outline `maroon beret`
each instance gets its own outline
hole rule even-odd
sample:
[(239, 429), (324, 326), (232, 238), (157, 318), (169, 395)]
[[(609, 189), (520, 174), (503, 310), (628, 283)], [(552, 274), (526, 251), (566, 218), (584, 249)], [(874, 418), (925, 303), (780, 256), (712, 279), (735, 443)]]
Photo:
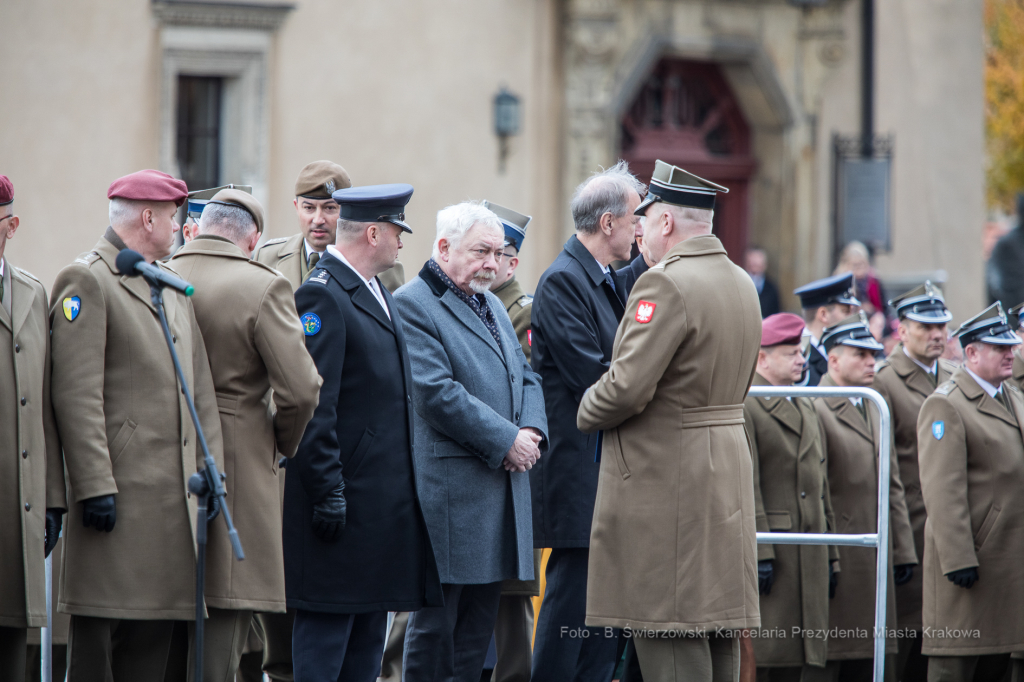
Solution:
[(14, 198), (14, 193), (13, 184), (6, 175), (0, 175), (0, 206), (6, 205), (12, 202)]
[(783, 344), (789, 344), (796, 345), (800, 343), (805, 324), (802, 318), (792, 313), (776, 313), (762, 320), (762, 330), (761, 347), (768, 347)]
[(178, 207), (184, 202), (188, 194), (187, 186), (184, 181), (176, 179), (172, 176), (156, 170), (143, 170), (120, 178), (116, 180), (110, 185), (107, 195), (109, 199), (120, 198), (132, 200), (162, 202), (174, 202)]

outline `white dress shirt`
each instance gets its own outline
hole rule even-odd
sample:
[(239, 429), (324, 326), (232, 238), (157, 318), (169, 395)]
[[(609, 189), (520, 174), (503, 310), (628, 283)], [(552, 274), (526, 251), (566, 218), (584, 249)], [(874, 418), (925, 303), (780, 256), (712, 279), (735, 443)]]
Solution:
[(926, 366), (915, 358), (907, 351), (906, 347), (903, 347), (904, 354), (920, 367), (930, 374), (937, 376), (936, 372), (937, 366), (937, 361), (933, 363), (931, 367)]
[(326, 251), (339, 260), (354, 272), (368, 287), (387, 315), (390, 321), (391, 317), (386, 301), (378, 285), (376, 278), (366, 279), (363, 276), (345, 257), (334, 245), (328, 245)]
[(982, 388), (988, 393), (990, 397), (995, 398), (1001, 387), (1002, 386), (995, 386), (980, 377), (964, 365), (963, 367)]

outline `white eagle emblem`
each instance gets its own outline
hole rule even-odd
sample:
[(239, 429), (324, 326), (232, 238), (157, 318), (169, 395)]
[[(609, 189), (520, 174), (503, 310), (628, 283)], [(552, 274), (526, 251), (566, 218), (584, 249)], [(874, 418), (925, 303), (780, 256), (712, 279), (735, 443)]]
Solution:
[(653, 303), (641, 300), (638, 305), (635, 318), (638, 323), (645, 324), (651, 321), (656, 305), (657, 304)]

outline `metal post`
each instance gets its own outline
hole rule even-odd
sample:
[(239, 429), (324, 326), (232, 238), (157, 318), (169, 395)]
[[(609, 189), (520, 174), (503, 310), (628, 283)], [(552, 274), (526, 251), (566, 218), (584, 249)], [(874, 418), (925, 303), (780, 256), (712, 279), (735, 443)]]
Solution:
[(862, 95), (861, 99), (862, 139), (862, 156), (869, 159), (873, 154), (874, 120), (874, 0), (862, 0)]
[(40, 629), (40, 661), (41, 681), (48, 682), (52, 679), (52, 563), (52, 552), (45, 560), (45, 578), (46, 626)]
[(846, 387), (775, 387), (758, 386), (750, 388), (749, 395), (756, 397), (859, 397), (874, 403), (880, 414), (880, 423), (878, 465), (878, 485), (877, 532), (873, 534), (850, 535), (798, 533), (757, 533), (757, 544), (781, 544), (834, 545), (876, 547), (876, 587), (874, 639), (874, 682), (883, 682), (885, 655), (887, 591), (889, 552), (889, 496), (891, 415), (887, 404), (880, 394), (870, 388)]

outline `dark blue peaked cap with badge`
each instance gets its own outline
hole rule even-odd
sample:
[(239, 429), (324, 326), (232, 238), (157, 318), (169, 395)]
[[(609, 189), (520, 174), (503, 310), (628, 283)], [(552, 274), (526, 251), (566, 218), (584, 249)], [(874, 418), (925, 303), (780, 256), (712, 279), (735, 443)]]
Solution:
[(634, 215), (643, 216), (650, 205), (659, 202), (698, 209), (713, 210), (717, 193), (729, 193), (728, 188), (699, 177), (683, 169), (657, 159), (647, 195), (634, 212)]
[(525, 236), (527, 227), (533, 218), (507, 208), (485, 200), (483, 203), (484, 207), (493, 212), (499, 219), (503, 226), (507, 244), (515, 247), (517, 251), (521, 250)]
[(355, 187), (333, 191), (332, 198), (340, 206), (340, 218), (356, 222), (389, 222), (399, 227), (404, 231), (411, 234), (412, 230), (405, 222), (405, 208), (415, 190), (411, 185), (400, 183)]
[(808, 309), (834, 304), (842, 304), (854, 306), (860, 306), (860, 301), (855, 297), (854, 284), (854, 277), (852, 273), (846, 273), (812, 282), (796, 289), (793, 293), (801, 299), (801, 308)]
[(1016, 345), (1022, 343), (1021, 338), (1012, 330), (1007, 316), (1002, 307), (1001, 303), (997, 301), (982, 312), (962, 324), (954, 333), (959, 339), (961, 346), (965, 347), (974, 342), (981, 342), (994, 345)]
[(868, 320), (865, 313), (861, 311), (848, 317), (834, 325), (825, 329), (822, 334), (821, 344), (828, 353), (836, 345), (843, 345), (875, 351), (883, 350), (884, 346), (876, 340), (869, 329)]

